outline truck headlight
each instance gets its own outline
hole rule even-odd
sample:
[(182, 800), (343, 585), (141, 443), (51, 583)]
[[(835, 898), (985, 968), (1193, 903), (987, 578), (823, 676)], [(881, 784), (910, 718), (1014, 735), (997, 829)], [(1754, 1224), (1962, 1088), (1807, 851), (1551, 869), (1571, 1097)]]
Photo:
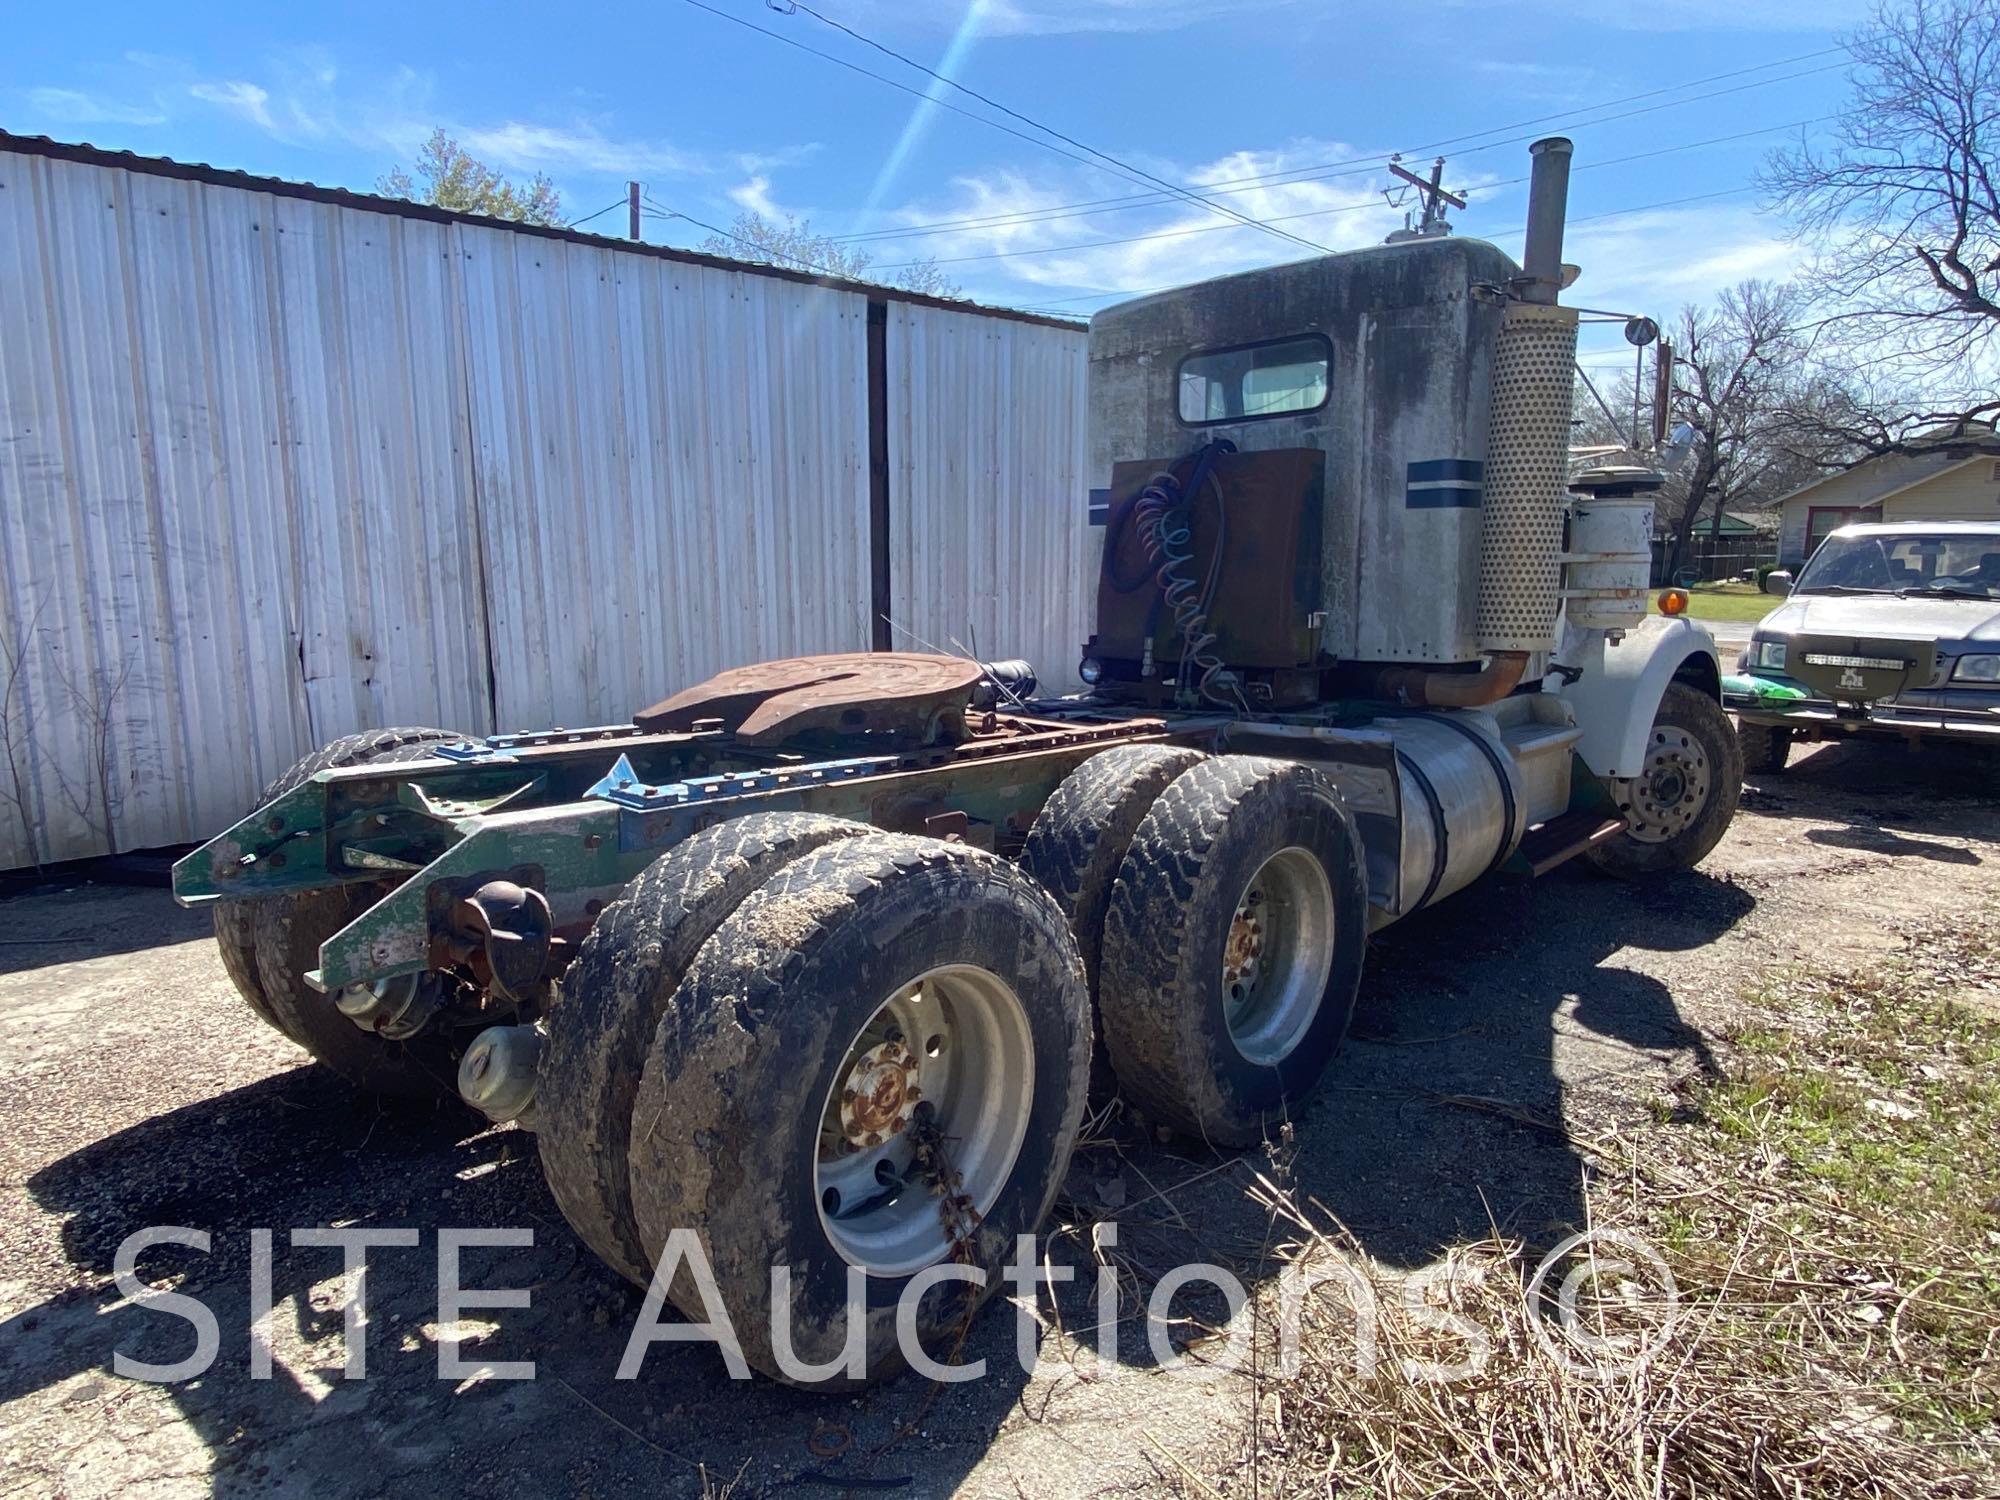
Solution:
[(1960, 656), (1951, 674), (1954, 680), (1988, 683), (2000, 682), (2000, 655), (1986, 654)]
[(1097, 658), (1085, 656), (1079, 666), (1078, 675), (1085, 684), (1093, 686), (1099, 683), (1103, 674), (1102, 664)]
[(1784, 641), (1753, 639), (1745, 652), (1744, 665), (1749, 668), (1783, 672), (1786, 668), (1787, 647)]

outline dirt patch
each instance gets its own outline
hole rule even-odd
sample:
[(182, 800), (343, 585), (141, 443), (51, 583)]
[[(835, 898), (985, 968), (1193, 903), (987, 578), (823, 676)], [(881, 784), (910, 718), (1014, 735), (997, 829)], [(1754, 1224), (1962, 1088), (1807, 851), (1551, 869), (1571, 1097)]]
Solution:
[[(1053, 1258), (1076, 1267), (1080, 1283), (1044, 1316), (1043, 1360), (1032, 1380), (1014, 1368), (1014, 1319), (998, 1305), (980, 1319), (966, 1356), (989, 1360), (989, 1377), (939, 1394), (909, 1377), (854, 1399), (816, 1398), (761, 1382), (731, 1384), (711, 1349), (655, 1347), (638, 1382), (613, 1379), (640, 1295), (580, 1247), (547, 1194), (528, 1136), (475, 1128), (458, 1109), (388, 1113), (361, 1104), (245, 1009), (224, 975), (202, 920), (153, 892), (84, 887), (0, 903), (0, 1265), (0, 1494), (288, 1492), (332, 1496), (476, 1488), (488, 1495), (651, 1493), (835, 1494), (858, 1473), (827, 1448), (872, 1451), (921, 1418), (864, 1476), (909, 1494), (1055, 1495), (1198, 1488), (1183, 1466), (1228, 1486), (1273, 1437), (1245, 1380), (1195, 1386), (1156, 1369), (1138, 1301), (1167, 1267), (1204, 1259), (1258, 1283), (1278, 1274), (1269, 1214), (1248, 1195), (1266, 1159), (1165, 1149), (1109, 1125), (1077, 1159), (1056, 1216)], [(1742, 997), (1759, 976), (1864, 967), (1898, 951), (1910, 924), (2000, 899), (2000, 823), (1987, 760), (1844, 745), (1802, 756), (1786, 776), (1753, 783), (1737, 825), (1700, 873), (1630, 886), (1564, 871), (1537, 885), (1486, 884), (1380, 936), (1372, 946), (1353, 1042), (1296, 1128), (1291, 1187), (1334, 1211), (1373, 1261), (1395, 1273), (1427, 1267), (1501, 1232), (1536, 1256), (1587, 1219), (1584, 1136), (1655, 1130), (1782, 996)], [(114, 1376), (112, 1355), (177, 1360), (193, 1342), (180, 1320), (126, 1306), (112, 1282), (113, 1254), (131, 1230), (162, 1223), (207, 1229), (210, 1251), (151, 1251), (144, 1275), (209, 1300), (219, 1317), (220, 1354), (199, 1383), (155, 1386)], [(438, 1377), (437, 1227), (531, 1228), (533, 1245), (466, 1251), (466, 1285), (529, 1288), (530, 1306), (468, 1313), (467, 1358), (536, 1361), (534, 1382)], [(375, 1252), (366, 1380), (342, 1380), (339, 1253), (287, 1245), (289, 1228), (336, 1224), (418, 1229), (420, 1245)], [(275, 1228), (272, 1378), (252, 1379), (249, 1360), (250, 1230)], [(1112, 1364), (1094, 1363), (1091, 1289), (1100, 1256), (1113, 1260), (1125, 1290)], [(1175, 1300), (1179, 1345), (1222, 1316), (1191, 1292)], [(1094, 1226), (1119, 1223), (1115, 1256), (1092, 1243)]]

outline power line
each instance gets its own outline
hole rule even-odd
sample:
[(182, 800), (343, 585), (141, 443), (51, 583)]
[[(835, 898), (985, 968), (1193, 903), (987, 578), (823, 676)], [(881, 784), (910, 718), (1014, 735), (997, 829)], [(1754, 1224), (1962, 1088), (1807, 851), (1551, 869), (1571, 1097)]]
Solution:
[(669, 210), (646, 195), (643, 200), (648, 210), (645, 216), (666, 221), (678, 219), (708, 231), (713, 235), (762, 252), (769, 264), (786, 264), (834, 279), (850, 281), (868, 279), (854, 272), (835, 270), (794, 256), (783, 262), (770, 259), (768, 248), (734, 232), (706, 222), (681, 211)]
[(1067, 158), (1093, 170), (1104, 170), (1098, 163), (977, 113), (932, 97), (929, 93), (767, 28), (698, 0), (685, 0), (694, 8), (898, 90), (943, 109), (970, 119)]
[(802, 10), (823, 26), (831, 26), (843, 36), (848, 36), (909, 68), (915, 68), (930, 78), (935, 78), (947, 88), (954, 88), (969, 98), (974, 98), (991, 110), (997, 110), (1012, 120), (1018, 120), (1033, 130), (1040, 130), (1044, 136), (1053, 136), (1057, 140), (1110, 164), (1128, 176), (1134, 176), (1189, 202), (1236, 220), (1242, 224), (1263, 230), (1318, 254), (1329, 254), (1325, 246), (1286, 230), (1274, 230), (1270, 225), (1225, 204), (1221, 204), (1168, 180), (1114, 156), (1059, 130), (1008, 106), (975, 88), (971, 88), (917, 60), (903, 54), (891, 46), (887, 46), (845, 24), (822, 14), (801, 0), (792, 0), (793, 10)]
[[(1044, 247), (1029, 247), (908, 263), (894, 263), (879, 268), (893, 270), (926, 263), (944, 265), (1035, 255), (1052, 255), (1091, 249), (1226, 231), (1239, 227), (1228, 224), (1195, 226), (1122, 237)], [(1640, 152), (1575, 167), (1574, 172), (1605, 168), (1822, 122), (1833, 116), (1823, 116), (1812, 120), (1798, 121)], [(1378, 206), (1371, 201), (1268, 217), (1264, 222), (1270, 224), (1373, 209)], [(1486, 195), (1530, 180), (1526, 176), (1457, 189), (1464, 195)]]
[(629, 201), (627, 195), (622, 195), (604, 208), (582, 218), (570, 221), (565, 227), (571, 229), (575, 229), (596, 219), (616, 208), (626, 205)]
[[(1842, 48), (1827, 48), (1785, 59), (1690, 80), (1665, 88), (1605, 101), (1562, 114), (1553, 114), (1480, 130), (1356, 162), (1322, 163), (1204, 185), (1204, 191), (1219, 196), (1377, 171), (1395, 157), (1427, 154), (1500, 132), (1569, 119), (1568, 129), (1586, 129), (1668, 109), (1808, 77), (1843, 66), (1837, 63), (1593, 119), (1576, 118), (1601, 109), (1818, 57)], [(934, 221), (832, 237), (847, 241), (887, 239), (920, 235), (944, 229), (982, 227), (1009, 222), (1084, 216), (1142, 206), (1154, 206), (1167, 200), (1155, 193), (1083, 201), (1009, 214)], [(1458, 155), (1470, 155), (1535, 138), (1525, 134), (1468, 147)]]
[[(1628, 207), (1570, 219), (1566, 223), (1573, 225), (1631, 216), (1690, 203), (1740, 195), (1755, 191), (1754, 187), (1744, 186)], [(1146, 296), (1173, 289), (1183, 283), (1171, 283), (1148, 288), (1124, 290), (1108, 290), (1046, 300), (1029, 310), (1052, 311), (1066, 304), (1105, 298)], [(1495, 234), (1494, 239), (1508, 238), (1524, 233), (1523, 229), (1514, 229)]]

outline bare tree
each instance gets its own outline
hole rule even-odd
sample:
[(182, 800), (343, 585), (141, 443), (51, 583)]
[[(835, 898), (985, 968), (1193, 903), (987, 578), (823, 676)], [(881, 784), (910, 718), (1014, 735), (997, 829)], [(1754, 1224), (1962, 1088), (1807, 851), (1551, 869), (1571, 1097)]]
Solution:
[(1802, 300), (1793, 286), (1747, 281), (1723, 293), (1713, 308), (1683, 308), (1674, 337), (1673, 396), (1676, 416), (1694, 427), (1698, 445), (1673, 520), (1665, 569), (1670, 577), (1678, 570), (1698, 519), (1707, 511), (1717, 532), (1725, 509), (1747, 493), (1764, 490), (1774, 469), (1789, 453), (1781, 438), (1790, 385), (1797, 376), (1801, 345), (1797, 330)]
[(524, 186), (518, 186), (467, 152), (448, 132), (437, 128), (419, 151), (414, 178), (399, 166), (378, 180), (378, 190), (386, 196), (427, 203), (445, 209), (552, 227), (566, 223), (560, 194), (548, 177), (538, 173)]
[(753, 212), (740, 213), (726, 234), (712, 235), (698, 247), (707, 253), (741, 258), (747, 255), (778, 265), (846, 279), (872, 281), (938, 297), (961, 296), (961, 288), (942, 272), (935, 259), (922, 259), (903, 265), (890, 280), (869, 273), (874, 261), (868, 251), (848, 246), (831, 236), (814, 232), (809, 221), (788, 214), (781, 225)]
[(0, 760), (5, 779), (0, 785), (0, 801), (12, 808), (28, 860), (38, 871), (44, 861), (30, 778), (30, 746), (31, 712), (27, 699), (26, 662), (47, 602), (42, 599), (19, 630), (8, 630), (6, 620), (0, 617)]
[(66, 662), (59, 647), (50, 649), (51, 671), (62, 688), (82, 742), (83, 758), (73, 773), (58, 756), (49, 760), (59, 794), (74, 814), (100, 835), (105, 852), (118, 853), (117, 826), (127, 784), (116, 775), (118, 741), (131, 726), (123, 716), (121, 701), (133, 675), (133, 655), (127, 652), (114, 661), (101, 661), (79, 670)]
[(1873, 24), (1845, 42), (1855, 61), (1850, 98), (1823, 146), (1805, 142), (1772, 155), (1760, 179), (1770, 197), (1820, 253), (1809, 277), (1815, 298), (1829, 305), (1819, 357), (1833, 361), (1861, 382), (1893, 361), (1892, 381), (1929, 391), (1926, 399), (1885, 399), (1879, 394), (1861, 403), (1843, 436), (1878, 452), (1894, 450), (1921, 436), (1978, 432), (2000, 411), (1993, 394), (1995, 361), (2000, 358), (2000, 16), (1991, 0), (1879, 0)]

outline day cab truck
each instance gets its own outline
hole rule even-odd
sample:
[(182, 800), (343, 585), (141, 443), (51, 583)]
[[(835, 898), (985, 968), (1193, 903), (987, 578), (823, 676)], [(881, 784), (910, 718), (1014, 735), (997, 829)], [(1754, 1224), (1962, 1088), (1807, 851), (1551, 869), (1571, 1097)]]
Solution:
[[(1091, 507), (1103, 537), (1094, 629), (1081, 651), (1082, 694), (1041, 695), (1028, 667), (886, 652), (745, 665), (602, 728), (471, 737), (432, 729), (379, 730), (332, 744), (277, 782), (261, 806), (176, 866), (179, 899), (213, 906), (221, 957), (250, 1008), (360, 1088), (396, 1095), (458, 1094), (491, 1117), (534, 1128), (548, 1183), (571, 1226), (608, 1264), (644, 1286), (676, 1230), (697, 1235), (750, 1366), (776, 1376), (772, 1266), (788, 1265), (791, 1341), (798, 1360), (826, 1361), (843, 1348), (847, 1271), (866, 1273), (868, 1379), (895, 1367), (892, 1306), (911, 1280), (947, 1262), (989, 1274), (1051, 1208), (1094, 1086), (1114, 1088), (1150, 1124), (1222, 1147), (1253, 1143), (1307, 1103), (1347, 1031), (1369, 934), (1499, 872), (1538, 875), (1575, 856), (1638, 879), (1687, 869), (1717, 844), (1735, 809), (1742, 774), (1712, 638), (1692, 621), (1646, 616), (1651, 474), (1627, 467), (1565, 481), (1577, 315), (1558, 301), (1570, 142), (1536, 144), (1524, 264), (1477, 240), (1432, 237), (1232, 275), (1103, 310), (1089, 326)], [(920, 1336), (946, 1343), (985, 1291), (956, 1283), (922, 1305)], [(666, 1294), (699, 1319), (698, 1288), (678, 1274)]]

